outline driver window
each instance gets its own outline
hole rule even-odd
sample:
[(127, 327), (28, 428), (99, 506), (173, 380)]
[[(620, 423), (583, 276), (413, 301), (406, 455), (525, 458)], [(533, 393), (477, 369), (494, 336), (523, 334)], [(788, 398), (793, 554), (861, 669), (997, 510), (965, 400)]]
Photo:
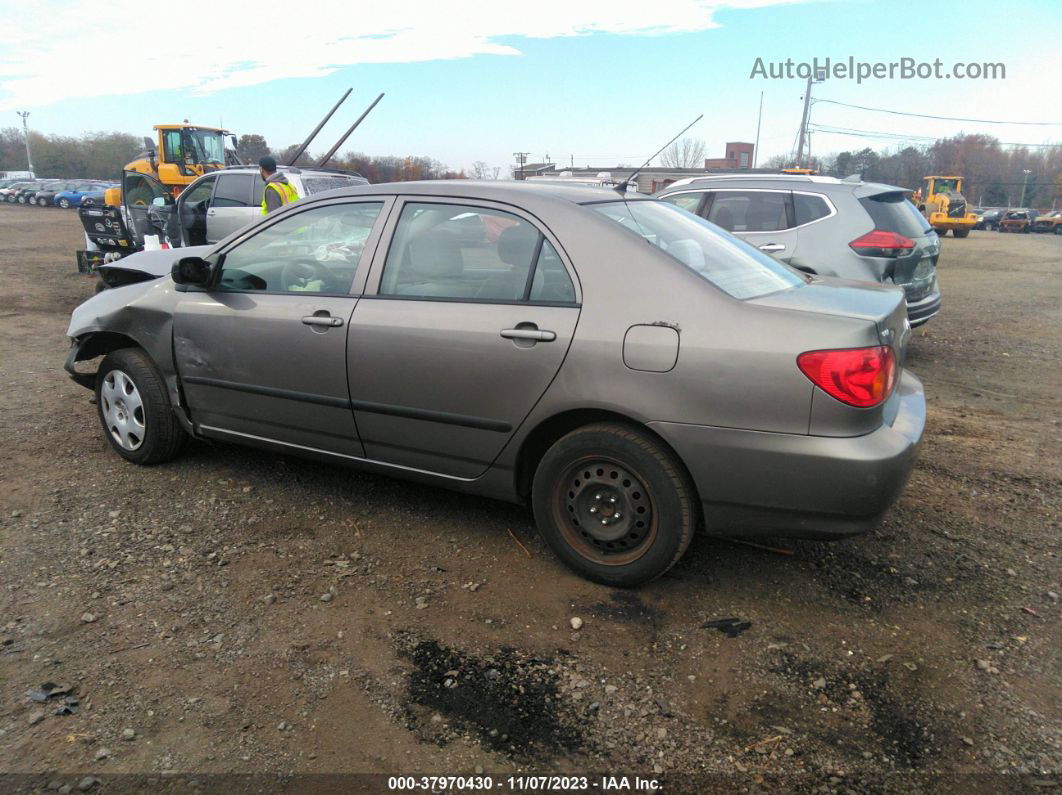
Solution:
[(216, 290), (262, 292), (348, 294), (363, 256), (366, 242), (383, 206), (383, 202), (360, 202), (319, 207), (289, 216), (269, 226), (225, 255)]
[(213, 192), (216, 177), (210, 176), (203, 180), (187, 191), (183, 199), (183, 203), (187, 205), (195, 204), (201, 201), (206, 201), (208, 205)]

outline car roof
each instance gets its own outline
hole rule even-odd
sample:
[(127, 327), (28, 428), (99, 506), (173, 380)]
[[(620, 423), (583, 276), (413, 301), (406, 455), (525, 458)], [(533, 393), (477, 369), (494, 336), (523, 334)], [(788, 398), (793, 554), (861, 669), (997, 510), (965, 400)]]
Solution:
[(624, 199), (637, 201), (652, 199), (644, 194), (620, 194), (614, 188), (546, 182), (529, 183), (525, 181), (503, 180), (475, 180), (453, 179), (382, 183), (353, 188), (339, 188), (317, 196), (382, 194), (386, 195), (397, 194), (461, 198), (465, 197), (504, 203), (517, 203), (521, 200), (530, 197), (564, 200), (576, 204), (583, 204)]
[(683, 189), (688, 190), (707, 190), (714, 186), (772, 188), (792, 190), (800, 190), (801, 186), (826, 193), (853, 192), (858, 197), (897, 192), (912, 193), (912, 189), (881, 183), (866, 182), (854, 175), (843, 179), (834, 177), (814, 175), (756, 174), (741, 175), (737, 174), (726, 174), (690, 177), (673, 183), (658, 191), (656, 195), (661, 196)]

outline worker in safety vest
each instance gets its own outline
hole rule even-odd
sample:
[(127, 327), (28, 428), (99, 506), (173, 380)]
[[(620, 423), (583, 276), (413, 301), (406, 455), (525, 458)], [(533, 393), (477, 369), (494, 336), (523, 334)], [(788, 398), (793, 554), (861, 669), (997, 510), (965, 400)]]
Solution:
[(264, 156), (259, 160), (260, 174), (265, 184), (262, 203), (262, 214), (265, 215), (289, 203), (296, 201), (299, 197), (295, 188), (291, 185), (283, 174), (277, 171), (276, 160), (270, 156)]

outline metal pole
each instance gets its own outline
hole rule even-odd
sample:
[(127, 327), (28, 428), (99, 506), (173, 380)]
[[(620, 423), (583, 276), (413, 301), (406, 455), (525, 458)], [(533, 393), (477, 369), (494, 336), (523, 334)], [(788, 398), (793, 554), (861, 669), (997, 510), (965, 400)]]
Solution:
[(797, 160), (796, 165), (803, 168), (803, 157), (805, 138), (809, 112), (812, 81), (812, 76), (808, 77), (804, 100), (802, 118), (799, 131), (799, 135), (797, 151)]
[(27, 119), (31, 112), (16, 112), (22, 118), (24, 130), (24, 135), (27, 160), (28, 171), (35, 174), (32, 162), (30, 141), (28, 131)]
[(752, 168), (755, 170), (759, 151), (760, 133), (761, 129), (763, 101), (764, 92), (761, 91), (756, 135), (753, 155)]
[(1025, 168), (1024, 172), (1025, 176), (1024, 178), (1022, 192), (1019, 207), (1025, 208), (1025, 204), (1026, 190), (1028, 177), (1031, 171)]
[(314, 129), (290, 159), (289, 165), (294, 166), (299, 158), (305, 151), (312, 141), (340, 106), (352, 92), (352, 88), (348, 88), (346, 92), (335, 105)]
[(324, 166), (346, 140), (380, 101), (385, 96), (382, 92), (361, 115), (340, 139), (336, 143), (322, 159), (318, 164), (319, 168)]

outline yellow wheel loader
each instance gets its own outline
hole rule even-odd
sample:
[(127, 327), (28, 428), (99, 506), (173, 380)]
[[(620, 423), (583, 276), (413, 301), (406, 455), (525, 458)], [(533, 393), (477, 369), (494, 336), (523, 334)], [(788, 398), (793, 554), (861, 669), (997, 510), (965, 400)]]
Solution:
[(922, 187), (912, 197), (917, 207), (941, 238), (951, 229), (957, 238), (965, 238), (974, 227), (977, 220), (975, 215), (968, 210), (967, 202), (962, 194), (963, 176), (928, 176), (923, 179)]

